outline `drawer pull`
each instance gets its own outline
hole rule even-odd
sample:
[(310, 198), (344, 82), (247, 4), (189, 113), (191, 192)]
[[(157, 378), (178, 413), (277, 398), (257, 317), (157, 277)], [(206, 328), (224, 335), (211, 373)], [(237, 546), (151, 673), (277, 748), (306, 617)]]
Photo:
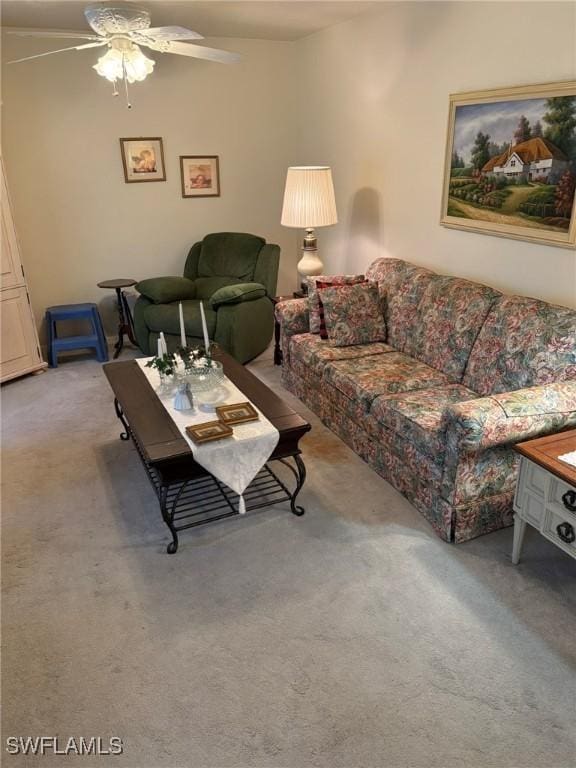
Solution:
[(570, 544), (574, 542), (576, 538), (576, 533), (573, 526), (567, 522), (562, 522), (561, 524), (557, 525), (556, 530), (559, 537), (564, 543)]
[(562, 496), (562, 500), (565, 506), (569, 511), (576, 512), (576, 491), (568, 490)]

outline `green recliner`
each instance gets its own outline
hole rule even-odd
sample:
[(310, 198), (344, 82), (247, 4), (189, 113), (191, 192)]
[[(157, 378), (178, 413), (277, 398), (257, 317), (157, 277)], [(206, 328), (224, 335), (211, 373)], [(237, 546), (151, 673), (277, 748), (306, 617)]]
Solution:
[(202, 300), (210, 339), (241, 363), (251, 360), (265, 350), (272, 339), (274, 324), (274, 313), (271, 299), (276, 292), (280, 250), (279, 245), (267, 244), (263, 238), (243, 233), (213, 233), (193, 245), (187, 256), (183, 277), (159, 277), (141, 281), (135, 287), (140, 293), (134, 309), (134, 323), (137, 342), (143, 353), (149, 355), (156, 354), (159, 333), (164, 332), (169, 350), (173, 351), (180, 345), (179, 302), (182, 302), (186, 337), (189, 347), (203, 343), (200, 306)]

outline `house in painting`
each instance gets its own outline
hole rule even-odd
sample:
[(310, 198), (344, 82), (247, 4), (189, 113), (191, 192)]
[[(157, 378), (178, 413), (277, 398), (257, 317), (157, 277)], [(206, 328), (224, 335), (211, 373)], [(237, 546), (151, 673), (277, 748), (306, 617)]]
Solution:
[(522, 178), (528, 181), (539, 181), (544, 183), (555, 184), (569, 167), (569, 161), (565, 154), (549, 140), (541, 137), (535, 137), (510, 147), (503, 153), (490, 159), (481, 169), (483, 175), (503, 175), (510, 179)]

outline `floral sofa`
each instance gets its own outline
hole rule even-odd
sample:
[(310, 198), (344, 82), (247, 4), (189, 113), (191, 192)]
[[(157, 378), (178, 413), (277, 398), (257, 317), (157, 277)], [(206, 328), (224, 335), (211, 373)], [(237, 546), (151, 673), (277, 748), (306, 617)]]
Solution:
[(516, 442), (576, 425), (576, 311), (522, 296), (503, 295), (490, 287), (438, 274), (397, 259), (380, 258), (366, 272), (367, 279), (378, 283), (387, 331), (386, 342), (336, 348), (309, 331), (308, 299), (289, 300), (276, 305), (276, 316), (280, 326), (283, 357), (282, 383), (319, 415), (321, 419), (380, 474), (409, 499), (445, 541), (460, 542), (510, 525), (518, 459), (511, 447)]

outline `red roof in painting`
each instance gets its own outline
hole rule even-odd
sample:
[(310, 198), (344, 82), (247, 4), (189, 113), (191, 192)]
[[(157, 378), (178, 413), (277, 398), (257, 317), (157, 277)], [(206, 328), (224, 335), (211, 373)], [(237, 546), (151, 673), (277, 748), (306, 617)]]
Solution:
[(490, 159), (482, 168), (482, 172), (486, 173), (494, 169), (494, 167), (504, 165), (508, 159), (513, 154), (518, 155), (524, 163), (528, 163), (535, 162), (547, 159), (555, 159), (565, 161), (568, 159), (562, 151), (547, 139), (540, 137), (536, 137), (520, 143), (510, 148), (503, 153)]

